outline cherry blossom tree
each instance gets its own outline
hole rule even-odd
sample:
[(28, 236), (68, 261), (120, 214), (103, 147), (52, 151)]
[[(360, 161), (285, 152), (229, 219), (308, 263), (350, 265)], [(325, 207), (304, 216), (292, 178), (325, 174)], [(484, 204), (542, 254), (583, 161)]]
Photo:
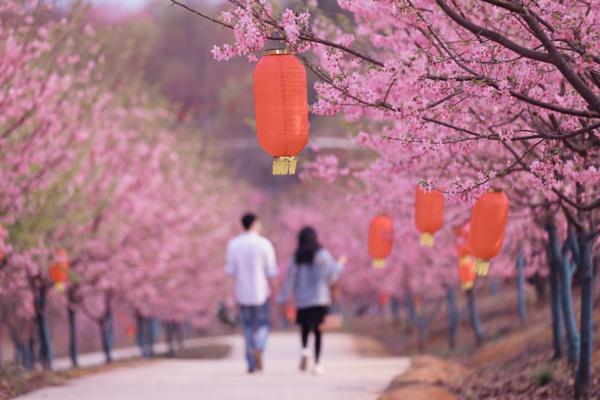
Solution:
[(310, 1), (300, 9), (276, 9), (266, 0), (229, 1), (231, 8), (214, 17), (178, 1), (170, 1), (208, 20), (234, 31), (235, 43), (215, 47), (212, 54), (219, 60), (245, 55), (252, 61), (267, 44), (285, 43), (320, 80), (315, 86), (320, 98), (312, 107), (315, 113), (326, 115), (342, 114), (351, 121), (370, 121), (361, 138), (379, 153), (382, 160), (373, 171), (383, 175), (394, 174), (406, 168), (430, 179), (429, 184), (466, 201), (471, 200), (490, 187), (504, 181), (510, 190), (510, 180), (521, 179), (534, 199), (542, 196), (542, 202), (552, 215), (560, 210), (577, 232), (578, 250), (574, 250), (582, 278), (581, 354), (577, 376), (575, 398), (588, 398), (591, 368), (592, 246), (596, 236), (598, 197), (598, 120), (600, 116), (600, 82), (598, 68), (598, 11), (593, 5), (574, 1), (534, 3), (483, 1), (470, 1), (459, 5), (442, 0), (402, 1), (339, 1), (339, 5), (351, 15), (353, 22), (344, 26), (319, 13), (317, 1)]
[[(59, 18), (47, 5), (32, 1), (26, 13), (16, 1), (0, 4), (0, 45), (8, 51), (0, 64), (0, 77), (9, 84), (2, 87), (0, 159), (0, 221), (3, 225), (0, 300), (3, 321), (8, 327), (23, 365), (32, 368), (34, 344), (39, 343), (40, 360), (46, 369), (52, 366), (52, 344), (48, 321), (48, 308), (67, 307), (71, 359), (77, 367), (77, 314), (83, 312), (98, 325), (102, 347), (110, 363), (115, 309), (176, 323), (189, 322), (199, 325), (209, 322), (223, 289), (222, 260), (216, 256), (238, 220), (232, 214), (233, 193), (244, 196), (245, 190), (241, 184), (232, 189), (233, 180), (209, 154), (193, 126), (176, 125), (168, 107), (134, 78), (125, 81), (121, 69), (116, 74), (109, 64), (113, 57), (126, 57), (128, 53), (104, 54), (101, 44), (107, 32), (87, 25), (87, 9), (75, 8)], [(55, 290), (48, 271), (57, 247), (68, 249), (70, 269), (65, 294)]]

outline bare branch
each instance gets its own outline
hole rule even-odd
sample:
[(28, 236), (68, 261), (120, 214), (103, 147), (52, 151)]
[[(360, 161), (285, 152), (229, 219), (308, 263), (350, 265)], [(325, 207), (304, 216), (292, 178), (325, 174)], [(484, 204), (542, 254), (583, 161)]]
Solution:
[(171, 5), (176, 5), (187, 10), (188, 11), (201, 17), (207, 20), (222, 26), (230, 29), (234, 29), (234, 26), (230, 24), (224, 22), (212, 17), (197, 10), (188, 6), (188, 5), (184, 4), (179, 1), (175, 0), (167, 0), (171, 2)]

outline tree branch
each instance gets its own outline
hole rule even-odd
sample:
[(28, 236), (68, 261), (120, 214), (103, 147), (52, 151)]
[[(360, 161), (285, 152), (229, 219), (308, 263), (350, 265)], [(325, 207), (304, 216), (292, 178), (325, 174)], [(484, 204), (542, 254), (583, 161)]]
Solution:
[(441, 9), (454, 21), (477, 36), (483, 36), (503, 46), (524, 57), (534, 60), (546, 63), (551, 63), (548, 54), (530, 49), (522, 46), (512, 41), (499, 33), (480, 26), (465, 18), (453, 9), (443, 0), (436, 0), (436, 2)]
[(543, 31), (538, 22), (534, 17), (526, 13), (523, 17), (538, 38), (547, 50), (551, 58), (550, 62), (560, 71), (565, 78), (573, 87), (586, 101), (595, 112), (600, 114), (600, 99), (595, 94), (577, 74), (573, 71), (547, 34)]

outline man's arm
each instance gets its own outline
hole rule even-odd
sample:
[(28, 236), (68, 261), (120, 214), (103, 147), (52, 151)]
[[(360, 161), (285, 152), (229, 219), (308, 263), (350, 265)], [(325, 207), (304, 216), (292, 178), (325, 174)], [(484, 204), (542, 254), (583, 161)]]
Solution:
[(297, 271), (297, 266), (293, 261), (289, 263), (287, 268), (285, 278), (281, 290), (278, 294), (277, 299), (278, 304), (284, 304), (288, 302), (292, 294), (292, 291), (295, 284), (296, 277)]
[(276, 279), (278, 275), (278, 270), (276, 260), (276, 256), (274, 248), (270, 241), (267, 241), (265, 247), (266, 254), (265, 255), (266, 259), (265, 270), (269, 285), (272, 296), (277, 292), (278, 288), (278, 283)]
[(273, 298), (275, 294), (278, 290), (278, 282), (276, 278), (274, 277), (269, 277), (268, 280), (270, 291), (272, 295), (271, 297)]
[(227, 303), (228, 305), (233, 306), (237, 303), (234, 288), (234, 284), (235, 278), (237, 274), (237, 266), (235, 261), (234, 252), (230, 241), (227, 246), (226, 255), (225, 266), (224, 271), (230, 279), (228, 279), (227, 286), (229, 294), (228, 296)]

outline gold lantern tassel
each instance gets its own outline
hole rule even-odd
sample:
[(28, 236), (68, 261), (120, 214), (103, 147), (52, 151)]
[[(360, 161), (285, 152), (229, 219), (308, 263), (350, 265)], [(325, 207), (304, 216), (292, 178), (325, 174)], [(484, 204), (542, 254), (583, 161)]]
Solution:
[(273, 175), (293, 175), (296, 173), (297, 161), (297, 157), (293, 156), (283, 156), (281, 157), (275, 157), (273, 163)]
[(373, 267), (376, 269), (381, 269), (385, 267), (385, 259), (374, 259), (373, 262)]
[(489, 273), (489, 269), (490, 265), (489, 261), (478, 259), (477, 259), (475, 263), (475, 268), (477, 276), (485, 276)]
[(474, 281), (463, 282), (463, 288), (465, 291), (473, 288), (474, 284)]
[(432, 247), (434, 243), (434, 236), (428, 233), (423, 233), (420, 237), (420, 244), (423, 246), (428, 247)]
[(54, 288), (57, 292), (62, 293), (65, 291), (66, 285), (64, 282), (57, 282), (56, 284), (55, 282)]

